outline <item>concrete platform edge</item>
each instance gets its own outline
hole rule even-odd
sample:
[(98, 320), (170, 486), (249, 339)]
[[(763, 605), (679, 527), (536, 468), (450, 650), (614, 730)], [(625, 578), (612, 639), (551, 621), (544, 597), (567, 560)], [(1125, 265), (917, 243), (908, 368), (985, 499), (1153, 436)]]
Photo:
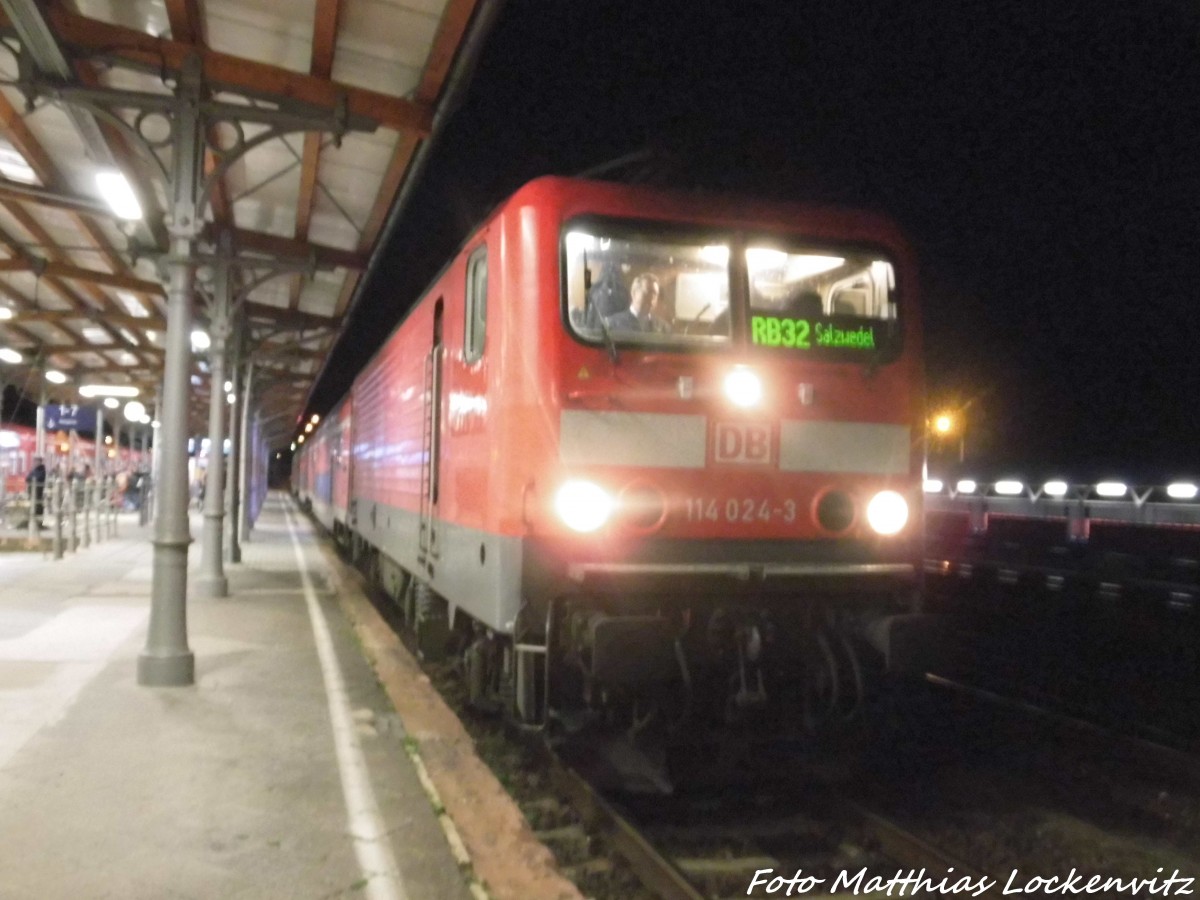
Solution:
[(408, 745), (419, 770), (428, 774), (430, 802), (438, 812), (452, 849), (459, 837), (468, 857), (465, 864), (473, 874), (471, 891), (500, 900), (582, 900), (583, 894), (559, 872), (552, 853), (537, 839), (514, 800), (475, 753), (473, 742), (456, 716), (451, 712), (410, 654), (363, 593), (362, 579), (324, 543), (320, 544), (342, 611), (354, 628), (368, 660), (393, 705), (410, 740)]

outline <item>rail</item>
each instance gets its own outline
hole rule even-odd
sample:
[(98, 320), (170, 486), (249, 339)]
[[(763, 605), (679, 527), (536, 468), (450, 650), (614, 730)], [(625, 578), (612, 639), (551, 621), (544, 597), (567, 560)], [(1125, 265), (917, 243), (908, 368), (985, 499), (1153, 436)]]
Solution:
[[(753, 866), (770, 866), (774, 858), (751, 857), (749, 861), (721, 856), (708, 861), (699, 859), (673, 860), (657, 848), (655, 844), (547, 746), (542, 745), (537, 751), (548, 771), (551, 784), (571, 805), (587, 827), (602, 836), (621, 857), (644, 886), (665, 900), (704, 900), (708, 895), (689, 879), (688, 872), (701, 873), (712, 871), (753, 870)], [(907, 868), (952, 871), (981, 885), (986, 881), (973, 869), (884, 816), (847, 797), (832, 787), (814, 783), (806, 785), (806, 794), (813, 808), (824, 810), (839, 828), (851, 828), (892, 862)], [(988, 898), (1000, 896), (1000, 892), (991, 888), (982, 888), (975, 896)], [(846, 848), (844, 843), (829, 854), (831, 860)]]

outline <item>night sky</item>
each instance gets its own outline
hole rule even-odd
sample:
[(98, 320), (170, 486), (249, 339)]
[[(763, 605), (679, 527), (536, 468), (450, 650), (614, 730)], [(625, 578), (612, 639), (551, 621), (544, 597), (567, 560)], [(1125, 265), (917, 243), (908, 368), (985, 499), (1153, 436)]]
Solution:
[(952, 404), (968, 409), (967, 466), (985, 476), (1125, 477), (1137, 482), (1200, 474), (1200, 378), (1194, 349), (1200, 334), (1200, 12), (1183, 0), (934, 3), (930, 2), (697, 2), (508, 0), (463, 105), (438, 141), (430, 167), (313, 399), (319, 411), (341, 395), (356, 370), (486, 212), (527, 180), (543, 174), (578, 174), (638, 152), (640, 161), (621, 170), (626, 177), (667, 185), (873, 208), (894, 217), (916, 248), (921, 267), (930, 409)]

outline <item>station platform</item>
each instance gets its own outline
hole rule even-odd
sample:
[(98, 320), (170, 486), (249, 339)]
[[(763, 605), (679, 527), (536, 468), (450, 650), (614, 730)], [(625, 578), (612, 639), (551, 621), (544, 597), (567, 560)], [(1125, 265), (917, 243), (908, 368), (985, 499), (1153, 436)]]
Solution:
[[(188, 644), (195, 657), (195, 683), (187, 687), (143, 687), (137, 683), (137, 659), (145, 644), (151, 593), (152, 559), (150, 528), (123, 514), (117, 536), (54, 560), (42, 549), (0, 553), (0, 899), (9, 900), (100, 898), (463, 898), (578, 898), (577, 889), (557, 873), (551, 856), (478, 756), (468, 735), (364, 596), (359, 580), (317, 538), (285, 493), (272, 493), (242, 552), (242, 563), (227, 565), (229, 597), (187, 602)], [(194, 542), (188, 564), (195, 576), (201, 551)]]

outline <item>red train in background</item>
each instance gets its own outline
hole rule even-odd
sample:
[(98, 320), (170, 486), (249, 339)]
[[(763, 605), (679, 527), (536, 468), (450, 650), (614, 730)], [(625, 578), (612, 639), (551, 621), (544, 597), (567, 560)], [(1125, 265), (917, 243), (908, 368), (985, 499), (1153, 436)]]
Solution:
[(526, 724), (600, 722), (618, 726), (771, 726), (800, 733), (815, 733), (854, 717), (877, 674), (897, 663), (901, 631), (918, 605), (924, 417), (918, 293), (913, 256), (895, 228), (881, 217), (856, 212), (667, 192), (618, 184), (550, 177), (532, 181), (499, 207), (463, 246), (296, 455), (292, 479), (297, 496), (400, 603), (423, 652), (460, 654), (473, 701), (500, 705)]
[[(37, 431), (32, 427), (11, 423), (0, 426), (0, 475), (3, 479), (5, 493), (23, 495), (27, 489), (25, 477), (32, 467), (37, 445)], [(91, 440), (60, 433), (47, 433), (45, 463), (48, 473), (69, 472), (73, 461), (78, 468), (94, 465), (95, 442)], [(124, 471), (132, 471), (146, 464), (143, 453), (123, 446), (118, 449), (110, 446), (105, 453), (106, 465), (105, 474), (113, 474)]]

